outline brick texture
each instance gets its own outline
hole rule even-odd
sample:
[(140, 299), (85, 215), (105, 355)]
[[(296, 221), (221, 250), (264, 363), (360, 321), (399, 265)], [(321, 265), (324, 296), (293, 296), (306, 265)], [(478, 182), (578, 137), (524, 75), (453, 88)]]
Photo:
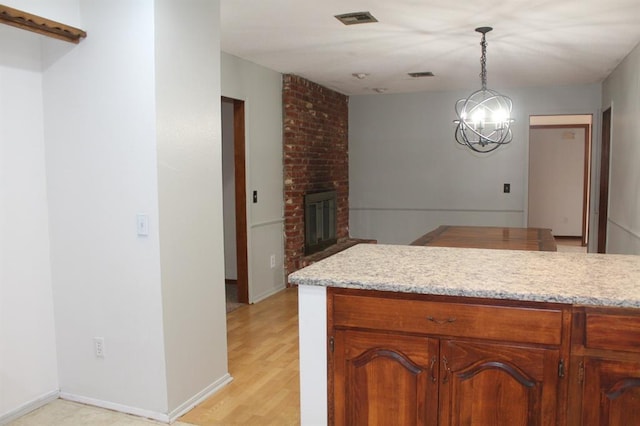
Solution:
[(285, 253), (285, 266), (287, 274), (304, 267), (304, 195), (309, 192), (335, 190), (337, 194), (337, 240), (348, 238), (348, 198), (349, 194), (348, 179), (348, 97), (295, 75), (283, 75), (283, 82), (283, 141), (284, 145)]

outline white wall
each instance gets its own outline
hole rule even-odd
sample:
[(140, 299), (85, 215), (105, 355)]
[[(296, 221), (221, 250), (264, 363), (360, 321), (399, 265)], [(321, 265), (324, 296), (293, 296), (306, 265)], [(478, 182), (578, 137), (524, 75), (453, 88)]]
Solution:
[(235, 193), (235, 168), (234, 145), (234, 107), (232, 103), (228, 102), (222, 102), (222, 159), (223, 181), (223, 203), (224, 227), (225, 279), (237, 280), (236, 226)]
[[(474, 154), (468, 149), (458, 145), (454, 140), (453, 107), (457, 99), (467, 96), (469, 92), (438, 92), (403, 94), (351, 96), (349, 104), (350, 231), (352, 237), (374, 238), (383, 243), (409, 243), (421, 235), (441, 225), (525, 226), (527, 219), (528, 135), (530, 115), (559, 114), (596, 114), (600, 105), (600, 85), (584, 85), (569, 87), (515, 89), (501, 91), (513, 98), (516, 122), (513, 126), (514, 138), (512, 143), (488, 155)], [(511, 183), (511, 194), (503, 194), (503, 183)]]
[[(51, 230), (51, 254), (61, 392), (65, 397), (152, 416), (168, 412), (163, 333), (158, 226), (158, 195), (155, 122), (154, 35), (154, 6), (152, 1), (135, 2), (82, 0), (77, 3), (81, 19), (80, 27), (87, 29), (89, 36), (77, 46), (45, 39), (45, 68), (43, 76), (47, 174)], [(150, 236), (136, 236), (136, 216), (139, 212), (149, 214)], [(93, 340), (95, 336), (104, 337), (106, 356), (101, 360), (94, 355)]]
[(640, 254), (640, 101), (640, 44), (622, 62), (603, 83), (602, 109), (612, 106), (610, 182), (607, 237), (607, 252), (612, 253)]
[[(245, 101), (246, 174), (247, 182), (248, 263), (249, 267), (249, 302), (256, 302), (285, 287), (284, 266), (283, 225), (283, 159), (282, 136), (282, 75), (276, 72), (223, 52), (221, 58), (221, 74), (222, 96)], [(253, 190), (258, 190), (258, 203), (253, 203), (251, 199)], [(270, 255), (276, 256), (276, 268), (270, 268)]]
[(219, 24), (219, 1), (203, 0), (182, 1), (176, 0), (156, 0), (156, 77), (158, 164), (160, 243), (166, 362), (169, 409), (173, 414), (190, 407), (185, 402), (195, 402), (194, 395), (206, 396), (228, 380), (227, 364), (222, 197)]
[[(219, 1), (146, 0), (134, 3), (124, 0), (59, 0), (47, 2), (27, 0), (8, 5), (86, 29), (90, 35), (77, 46), (4, 26), (0, 30), (0, 123), (3, 129), (1, 140), (0, 270), (0, 375), (0, 423), (57, 396), (167, 421), (171, 420), (228, 381), (223, 280), (220, 131)], [(136, 214), (147, 214), (151, 223), (148, 237), (136, 235)], [(105, 359), (95, 357), (93, 337), (104, 337)]]
[(583, 206), (584, 202), (585, 134), (585, 128), (535, 128), (530, 131), (529, 149), (528, 227), (550, 228), (554, 236), (582, 236)]
[(0, 423), (20, 414), (20, 408), (55, 397), (58, 390), (58, 383), (53, 306), (50, 272), (49, 230), (46, 190), (40, 37), (2, 24), (0, 28), (0, 137)]

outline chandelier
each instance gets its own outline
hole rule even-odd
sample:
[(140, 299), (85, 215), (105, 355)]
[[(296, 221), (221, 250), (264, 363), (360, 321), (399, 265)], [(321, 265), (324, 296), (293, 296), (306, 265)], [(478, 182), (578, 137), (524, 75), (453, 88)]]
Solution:
[(482, 50), (480, 79), (481, 77), (482, 88), (474, 92), (466, 99), (461, 99), (456, 102), (455, 108), (458, 119), (453, 122), (456, 123), (455, 138), (458, 143), (466, 146), (474, 151), (484, 153), (490, 152), (502, 145), (508, 144), (512, 139), (512, 133), (510, 127), (514, 120), (511, 116), (512, 102), (510, 98), (487, 88), (486, 55), (486, 45), (485, 34), (493, 29), (489, 27), (479, 27), (474, 30), (482, 34), (481, 46)]

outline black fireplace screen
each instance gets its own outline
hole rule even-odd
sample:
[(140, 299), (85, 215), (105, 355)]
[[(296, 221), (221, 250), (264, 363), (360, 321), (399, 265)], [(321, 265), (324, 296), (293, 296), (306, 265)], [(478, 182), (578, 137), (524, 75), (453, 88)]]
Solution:
[(337, 210), (336, 191), (326, 191), (324, 192), (314, 193), (305, 195), (305, 255), (312, 254), (332, 245), (337, 242), (336, 233), (336, 216)]

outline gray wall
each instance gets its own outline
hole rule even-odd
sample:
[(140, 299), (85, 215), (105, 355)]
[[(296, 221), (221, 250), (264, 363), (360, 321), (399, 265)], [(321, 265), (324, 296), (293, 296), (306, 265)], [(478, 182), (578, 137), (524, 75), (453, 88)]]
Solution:
[[(600, 100), (600, 84), (566, 87), (537, 88), (502, 90), (514, 101), (514, 139), (512, 143), (488, 155), (475, 154), (454, 142), (453, 107), (457, 99), (467, 96), (468, 92), (442, 92), (352, 96), (350, 100), (349, 142), (350, 156), (350, 232), (353, 237), (374, 238), (383, 243), (407, 243), (439, 225), (448, 224), (511, 226), (525, 226), (527, 222), (528, 150), (529, 116), (551, 114), (599, 114)], [(503, 183), (511, 183), (511, 194), (502, 193)]]
[(603, 83), (602, 109), (612, 107), (610, 185), (608, 219), (608, 235), (607, 252), (640, 254), (640, 61), (640, 44), (622, 62)]
[[(250, 302), (256, 302), (284, 288), (285, 284), (284, 270), (283, 215), (283, 158), (282, 135), (282, 74), (228, 54), (221, 53), (221, 91), (223, 96), (245, 101), (245, 130), (247, 198), (249, 297)], [(252, 190), (258, 190), (258, 203), (252, 203)], [(276, 262), (274, 269), (270, 265), (270, 258), (274, 254)]]

